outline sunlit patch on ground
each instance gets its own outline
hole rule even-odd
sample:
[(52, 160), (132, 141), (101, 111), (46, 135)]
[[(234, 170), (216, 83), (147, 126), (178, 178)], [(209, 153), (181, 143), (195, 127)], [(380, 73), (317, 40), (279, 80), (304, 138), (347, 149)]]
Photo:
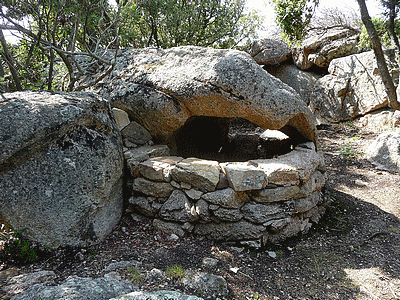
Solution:
[(400, 299), (400, 280), (392, 277), (387, 274), (382, 270), (378, 266), (374, 268), (362, 269), (344, 269), (344, 270), (348, 277), (355, 285), (359, 286), (360, 292), (357, 299)]

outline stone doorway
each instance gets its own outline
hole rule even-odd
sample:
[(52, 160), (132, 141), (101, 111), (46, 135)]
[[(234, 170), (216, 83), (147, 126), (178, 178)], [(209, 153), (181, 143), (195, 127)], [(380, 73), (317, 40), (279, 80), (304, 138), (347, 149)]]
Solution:
[(175, 132), (168, 142), (168, 145), (171, 150), (171, 154), (185, 158), (194, 157), (204, 159), (215, 160), (219, 162), (242, 162), (254, 159), (265, 158), (271, 158), (288, 153), (300, 143), (309, 142), (294, 127), (286, 126), (280, 130), (266, 130), (251, 122), (242, 118), (231, 118), (200, 116), (195, 116), (188, 119), (184, 125)]

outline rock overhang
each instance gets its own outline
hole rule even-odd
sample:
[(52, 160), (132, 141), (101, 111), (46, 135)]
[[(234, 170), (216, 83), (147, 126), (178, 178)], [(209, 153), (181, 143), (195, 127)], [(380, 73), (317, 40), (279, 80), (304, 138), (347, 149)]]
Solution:
[(314, 116), (297, 93), (293, 89), (267, 73), (247, 53), (235, 50), (226, 50), (189, 46), (166, 49), (156, 49), (150, 48), (125, 50), (119, 55), (115, 69), (110, 77), (97, 86), (95, 90), (111, 101), (112, 106), (123, 109), (135, 120), (146, 128), (157, 142), (164, 143), (193, 116), (202, 116), (232, 118), (242, 118), (252, 122), (265, 129), (279, 130), (286, 126), (292, 126), (306, 139), (316, 144), (317, 134)]

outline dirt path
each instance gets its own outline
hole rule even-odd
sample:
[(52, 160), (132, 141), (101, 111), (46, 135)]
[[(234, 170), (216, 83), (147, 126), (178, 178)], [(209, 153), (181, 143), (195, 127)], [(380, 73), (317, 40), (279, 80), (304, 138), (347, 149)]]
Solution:
[[(164, 270), (169, 266), (178, 264), (185, 269), (202, 270), (222, 276), (227, 280), (231, 293), (231, 299), (342, 299), (400, 299), (400, 175), (377, 170), (368, 162), (363, 159), (362, 151), (369, 142), (376, 137), (377, 133), (365, 132), (355, 126), (341, 125), (328, 128), (320, 131), (320, 147), (325, 153), (328, 179), (324, 193), (325, 197), (331, 201), (331, 205), (321, 222), (306, 235), (294, 238), (281, 245), (271, 246), (264, 249), (254, 249), (233, 244), (225, 244), (190, 238), (170, 242), (166, 236), (155, 233), (149, 223), (138, 223), (127, 216), (105, 242), (91, 249), (61, 249), (45, 260), (19, 269), (23, 272), (39, 269), (54, 270), (61, 280), (72, 274), (95, 277), (104, 275), (103, 268), (112, 261), (137, 260), (150, 267)], [(178, 280), (167, 280), (156, 284), (139, 283), (145, 289), (182, 289)], [(201, 263), (204, 257), (218, 258), (219, 262), (216, 267), (205, 270)], [(9, 263), (3, 265), (4, 270), (13, 265)], [(125, 271), (122, 276), (130, 277)]]

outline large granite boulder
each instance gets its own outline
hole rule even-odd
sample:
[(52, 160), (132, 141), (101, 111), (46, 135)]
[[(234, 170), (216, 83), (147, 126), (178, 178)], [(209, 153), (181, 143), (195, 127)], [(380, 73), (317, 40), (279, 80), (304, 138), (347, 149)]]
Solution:
[(365, 153), (365, 157), (379, 169), (395, 173), (400, 171), (400, 132), (390, 131), (392, 132), (386, 132), (381, 134), (370, 144)]
[(155, 292), (147, 291), (140, 291), (134, 292), (124, 295), (110, 299), (111, 300), (168, 300), (172, 299), (177, 300), (205, 300), (202, 298), (200, 298), (196, 296), (183, 294), (177, 291), (171, 291), (161, 290), (159, 291), (153, 291)]
[(115, 279), (111, 277), (102, 277), (94, 279), (87, 277), (83, 278), (75, 275), (69, 277), (64, 281), (58, 285), (50, 282), (46, 283), (35, 284), (22, 293), (18, 294), (10, 299), (15, 300), (50, 299), (58, 299), (79, 300), (83, 299), (90, 300), (106, 300), (138, 290), (130, 281), (123, 279)]
[(277, 130), (287, 126), (294, 128), (306, 139), (315, 142), (317, 134), (313, 115), (295, 91), (263, 70), (247, 53), (234, 50), (222, 50), (189, 46), (166, 49), (134, 49), (124, 50), (119, 54), (115, 69), (110, 76), (93, 88), (100, 94), (111, 101), (112, 105), (127, 111), (131, 118), (139, 123), (148, 130), (156, 143), (164, 142), (170, 139), (177, 130), (182, 127), (189, 118), (197, 116), (228, 118), (240, 117), (248, 120), (263, 128)]
[(311, 93), (315, 84), (317, 80), (323, 76), (316, 73), (305, 71), (300, 69), (294, 65), (290, 64), (282, 64), (282, 65), (266, 67), (266, 70), (272, 75), (280, 79), (280, 80), (296, 90), (302, 98), (307, 105), (310, 103), (310, 99)]
[(384, 109), (376, 111), (369, 113), (362, 117), (355, 120), (355, 125), (361, 127), (365, 130), (369, 130), (377, 132), (385, 132), (393, 129), (400, 126), (400, 111), (397, 111), (390, 108), (384, 108)]
[(18, 92), (0, 95), (0, 215), (17, 230), (23, 230), (23, 234), (31, 239), (52, 247), (57, 247), (62, 245), (87, 246), (103, 239), (119, 221), (122, 211), (122, 186), (123, 160), (121, 135), (112, 118), (109, 103), (90, 93)]
[[(388, 106), (388, 100), (373, 51), (363, 53), (349, 56), (333, 60), (330, 65), (328, 70), (330, 74), (323, 77), (317, 81), (312, 92), (310, 106), (319, 119), (331, 122), (337, 122), (354, 119), (356, 117)], [(384, 52), (389, 69), (396, 84), (398, 83), (398, 65), (396, 61), (394, 50), (385, 50)]]
[(291, 50), (287, 43), (283, 39), (279, 37), (269, 38), (254, 41), (250, 45), (246, 50), (253, 58), (258, 64), (263, 65), (274, 65), (279, 64), (290, 59), (291, 57)]
[(320, 33), (317, 32), (312, 34), (302, 42), (300, 46), (294, 47), (292, 50), (292, 54), (295, 65), (301, 69), (305, 70), (310, 68), (314, 65), (325, 68), (328, 67), (330, 62), (335, 58), (344, 57), (358, 52), (358, 38), (359, 33), (356, 31), (348, 29), (329, 29)]

